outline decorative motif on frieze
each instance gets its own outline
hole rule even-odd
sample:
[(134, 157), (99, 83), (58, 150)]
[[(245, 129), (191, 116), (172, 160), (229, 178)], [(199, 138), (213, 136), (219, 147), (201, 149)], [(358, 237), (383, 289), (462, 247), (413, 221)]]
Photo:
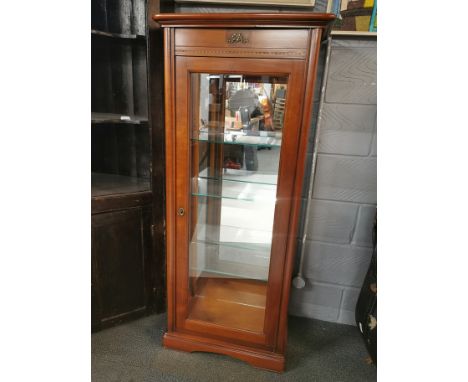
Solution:
[(240, 43), (245, 44), (249, 42), (249, 40), (241, 33), (234, 33), (227, 39), (227, 43), (231, 44), (235, 44)]

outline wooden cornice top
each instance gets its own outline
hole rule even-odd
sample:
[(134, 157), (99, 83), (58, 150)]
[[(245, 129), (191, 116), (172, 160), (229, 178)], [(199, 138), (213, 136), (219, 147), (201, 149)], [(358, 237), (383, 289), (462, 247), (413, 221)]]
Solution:
[(203, 27), (222, 28), (227, 26), (232, 27), (260, 27), (264, 26), (277, 27), (324, 27), (328, 25), (335, 19), (335, 15), (330, 13), (167, 13), (163, 14), (156, 14), (151, 17), (160, 27)]

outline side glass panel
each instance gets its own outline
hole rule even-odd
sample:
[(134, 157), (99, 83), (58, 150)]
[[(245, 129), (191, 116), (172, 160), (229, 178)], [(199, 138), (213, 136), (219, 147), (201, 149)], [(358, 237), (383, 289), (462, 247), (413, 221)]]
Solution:
[(188, 318), (255, 332), (263, 332), (273, 227), (284, 113), (287, 90), (287, 78), (281, 77), (191, 73), (191, 200), (189, 270), (189, 299)]

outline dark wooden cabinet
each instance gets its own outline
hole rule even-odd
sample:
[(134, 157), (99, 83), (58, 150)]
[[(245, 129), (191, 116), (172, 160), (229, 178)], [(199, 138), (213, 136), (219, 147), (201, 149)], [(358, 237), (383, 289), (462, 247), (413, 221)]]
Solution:
[(148, 283), (151, 277), (147, 268), (150, 263), (151, 247), (151, 208), (147, 206), (101, 213), (92, 216), (92, 283), (93, 309), (92, 313), (94, 328), (105, 327), (144, 313), (150, 303), (148, 292)]
[(287, 335), (287, 312), (301, 200), (301, 194), (319, 48), (334, 16), (327, 14), (280, 14), (162, 14), (152, 17), (164, 30), (165, 55), (166, 207), (168, 330), (163, 339), (166, 347), (187, 351), (207, 351), (230, 355), (260, 367), (278, 371), (284, 370)]
[[(91, 161), (92, 281), (91, 295), (92, 305), (92, 330), (98, 330), (148, 313), (164, 311), (163, 263), (164, 253), (164, 237), (161, 233), (164, 226), (162, 190), (165, 174), (151, 169), (153, 160), (164, 161), (157, 141), (154, 146), (151, 138), (159, 136), (162, 125), (158, 121), (162, 116), (161, 107), (157, 107), (158, 96), (152, 103), (153, 111), (150, 116), (148, 112), (149, 99), (147, 59), (150, 38), (147, 26), (147, 15), (161, 11), (160, 0), (124, 0), (120, 1), (92, 0), (91, 27)], [(156, 82), (162, 76), (162, 71), (154, 71), (153, 76)]]

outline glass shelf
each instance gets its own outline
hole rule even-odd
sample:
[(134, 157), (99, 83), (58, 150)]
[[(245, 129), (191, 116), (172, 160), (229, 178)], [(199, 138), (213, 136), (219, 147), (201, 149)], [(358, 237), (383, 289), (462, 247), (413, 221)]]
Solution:
[(243, 249), (254, 252), (258, 252), (258, 255), (263, 254), (261, 255), (269, 256), (270, 250), (271, 245), (267, 243), (259, 243), (237, 242), (218, 242), (202, 241), (198, 241), (193, 243), (208, 245), (216, 245), (222, 247), (239, 249)]
[(254, 270), (250, 267), (250, 269), (244, 272), (232, 272), (222, 271), (217, 269), (204, 266), (199, 268), (191, 268), (191, 272), (190, 276), (196, 277), (202, 272), (209, 274), (210, 278), (222, 278), (220, 279), (229, 278), (236, 278), (241, 280), (243, 279), (263, 281), (267, 281), (268, 277), (268, 269), (264, 269)]
[(281, 132), (273, 132), (261, 131), (255, 132), (247, 131), (234, 131), (226, 133), (210, 133), (203, 131), (199, 131), (198, 136), (192, 137), (192, 140), (197, 141), (215, 143), (220, 143), (232, 145), (253, 146), (269, 147), (272, 148), (281, 146), (282, 134)]
[[(257, 228), (222, 225), (217, 227), (205, 224), (199, 222), (197, 228), (197, 233), (192, 241), (197, 242), (241, 249), (242, 248), (249, 250), (261, 252), (268, 256), (271, 248), (272, 232), (260, 230)], [(219, 240), (215, 242), (205, 239), (207, 236), (207, 232), (213, 232), (215, 228), (219, 228)]]
[(218, 198), (239, 200), (255, 202), (260, 204), (265, 203), (271, 204), (271, 203), (276, 201), (276, 184), (268, 184), (245, 182), (228, 182), (212, 179), (202, 178), (193, 178), (192, 196), (202, 196)]
[(227, 276), (241, 278), (245, 278), (257, 280), (267, 280), (268, 276), (270, 256), (270, 248), (254, 249), (239, 248), (221, 244), (202, 242), (191, 242), (190, 244), (192, 253), (204, 254), (201, 256), (197, 256), (195, 263), (192, 262), (190, 268), (193, 275), (201, 271), (208, 272), (216, 276), (223, 277)]
[(229, 182), (235, 182), (257, 184), (273, 185), (277, 186), (277, 180), (278, 176), (277, 171), (251, 171), (243, 169), (238, 169), (225, 168), (221, 177), (217, 178), (208, 176), (208, 171), (206, 169), (199, 173), (199, 179)]
[(206, 197), (198, 197), (197, 219), (196, 228), (193, 233), (191, 241), (201, 241), (223, 243), (229, 243), (229, 245), (242, 246), (250, 247), (252, 244), (256, 249), (260, 245), (266, 244), (271, 245), (272, 237), (272, 222), (274, 218), (273, 202), (257, 205), (258, 208), (252, 208), (251, 204), (241, 200), (229, 199), (223, 199), (222, 204), (221, 219), (211, 223), (208, 216), (213, 201)]

